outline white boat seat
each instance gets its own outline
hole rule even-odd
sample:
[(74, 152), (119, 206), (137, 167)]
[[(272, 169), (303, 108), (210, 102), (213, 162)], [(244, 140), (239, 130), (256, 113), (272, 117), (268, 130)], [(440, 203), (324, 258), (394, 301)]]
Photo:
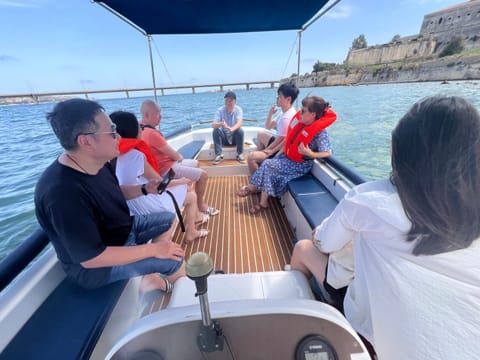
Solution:
[[(254, 273), (234, 274), (217, 274), (209, 276), (208, 281), (208, 298), (209, 302), (241, 300), (274, 299), (314, 299), (308, 282), (304, 275), (297, 271), (279, 271), (275, 272)], [(195, 295), (196, 291), (194, 282), (186, 276), (176, 281), (168, 306), (170, 308), (198, 304), (198, 299)]]

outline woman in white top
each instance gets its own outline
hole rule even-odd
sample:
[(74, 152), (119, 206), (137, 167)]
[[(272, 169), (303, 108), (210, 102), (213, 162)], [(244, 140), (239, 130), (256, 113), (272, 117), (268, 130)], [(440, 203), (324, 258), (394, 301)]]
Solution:
[[(162, 179), (154, 168), (158, 166), (146, 143), (140, 139), (140, 128), (136, 117), (133, 113), (122, 111), (116, 111), (109, 116), (116, 125), (118, 134), (122, 137), (119, 142), (119, 155), (116, 162), (116, 174), (120, 185), (133, 185), (144, 184), (151, 180)], [(208, 231), (204, 229), (197, 230), (196, 224), (204, 224), (208, 221), (209, 216), (198, 211), (196, 193), (190, 188), (191, 180), (184, 178), (171, 180), (167, 188), (175, 198), (179, 208), (185, 206), (186, 224), (185, 242), (208, 236)], [(164, 191), (162, 194), (147, 194), (143, 196), (128, 200), (127, 203), (132, 214), (139, 215), (163, 211), (176, 212), (172, 198)]]
[[(399, 122), (392, 134), (392, 175), (390, 180), (369, 182), (353, 188), (339, 204), (332, 214), (313, 231), (313, 240), (301, 240), (295, 247), (291, 262), (292, 268), (301, 271), (309, 277), (314, 276), (319, 283), (330, 282), (330, 270), (333, 270), (332, 282), (349, 284), (343, 304), (345, 315), (355, 329), (373, 345), (379, 360), (445, 359), (466, 360), (480, 358), (480, 214), (480, 117), (476, 109), (464, 99), (457, 97), (434, 96), (416, 103)], [(339, 250), (344, 251), (350, 242), (353, 246), (353, 261), (349, 262), (345, 253), (336, 261), (332, 261)]]

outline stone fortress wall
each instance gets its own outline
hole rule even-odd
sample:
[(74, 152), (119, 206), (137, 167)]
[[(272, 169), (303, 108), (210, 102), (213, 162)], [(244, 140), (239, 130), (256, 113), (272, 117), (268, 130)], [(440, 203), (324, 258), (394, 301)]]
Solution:
[(406, 60), (424, 59), (439, 51), (448, 44), (452, 37), (458, 35), (463, 38), (465, 49), (469, 49), (480, 48), (480, 0), (472, 0), (429, 14), (425, 15), (419, 34), (417, 35), (396, 38), (387, 44), (371, 46), (364, 49), (350, 50), (345, 62), (349, 65), (356, 66), (382, 64)]
[(427, 57), (433, 54), (438, 43), (434, 37), (425, 38), (422, 36), (415, 35), (417, 36), (402, 37), (388, 44), (372, 46), (362, 49), (350, 50), (347, 57), (346, 62), (348, 65), (357, 66), (381, 64)]
[(420, 34), (424, 36), (434, 36), (439, 43), (445, 44), (449, 42), (452, 36), (458, 35), (464, 38), (464, 45), (466, 49), (476, 48), (480, 47), (480, 1), (471, 1), (447, 8), (424, 16), (424, 19), (421, 27)]

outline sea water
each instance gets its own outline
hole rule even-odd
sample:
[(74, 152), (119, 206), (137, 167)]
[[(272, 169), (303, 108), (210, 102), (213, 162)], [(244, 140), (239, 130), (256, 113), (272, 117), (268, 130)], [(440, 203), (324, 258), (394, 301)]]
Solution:
[[(391, 132), (397, 122), (413, 103), (424, 97), (436, 94), (443, 94), (463, 96), (480, 109), (480, 82), (463, 81), (444, 84), (438, 82), (401, 84), (329, 87), (323, 88), (301, 88), (299, 99), (309, 95), (319, 95), (329, 102), (338, 115), (338, 121), (329, 128), (330, 140), (336, 157), (369, 179), (377, 179), (387, 177), (390, 171), (390, 142)], [(0, 212), (0, 260), (10, 252), (38, 227), (34, 213), (33, 195), (36, 182), (42, 172), (62, 151), (45, 118), (47, 112), (52, 110), (54, 103), (0, 106)], [(165, 95), (158, 98), (162, 111), (161, 129), (167, 134), (190, 123), (195, 127), (208, 127), (216, 109), (223, 104), (223, 92), (210, 92), (206, 93)], [(262, 126), (270, 107), (275, 103), (276, 89), (253, 89), (251, 90), (236, 90), (238, 104), (244, 109), (245, 124)], [(140, 118), (139, 107), (145, 98), (98, 100), (108, 113), (118, 110), (132, 111)]]

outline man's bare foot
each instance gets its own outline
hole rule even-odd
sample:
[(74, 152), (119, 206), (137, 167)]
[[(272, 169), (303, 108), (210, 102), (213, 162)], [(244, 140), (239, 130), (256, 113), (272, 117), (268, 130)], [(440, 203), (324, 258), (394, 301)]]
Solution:
[(194, 223), (203, 225), (203, 224), (207, 223), (210, 217), (208, 214), (203, 213), (199, 213), (199, 215)]
[[(141, 294), (148, 292), (148, 291), (159, 290), (166, 292), (167, 292), (167, 288), (168, 286), (167, 282), (165, 282), (164, 278), (160, 277), (160, 274), (156, 273), (152, 273), (154, 274), (149, 274), (144, 276), (142, 279), (139, 290)], [(167, 279), (168, 283), (170, 283), (169, 279), (168, 281)]]
[(178, 278), (182, 277), (186, 275), (185, 270), (185, 262), (182, 262), (180, 268), (174, 273), (170, 275), (166, 275), (162, 278), (159, 273), (155, 273), (144, 275), (141, 282), (139, 289), (140, 293), (144, 293), (148, 291), (154, 290), (158, 290), (165, 291), (167, 286), (163, 279), (165, 279), (172, 284), (174, 284)]
[(191, 233), (186, 234), (185, 239), (186, 242), (190, 242), (205, 237), (209, 234), (209, 231), (205, 229), (199, 229), (201, 230), (196, 230), (190, 234)]

